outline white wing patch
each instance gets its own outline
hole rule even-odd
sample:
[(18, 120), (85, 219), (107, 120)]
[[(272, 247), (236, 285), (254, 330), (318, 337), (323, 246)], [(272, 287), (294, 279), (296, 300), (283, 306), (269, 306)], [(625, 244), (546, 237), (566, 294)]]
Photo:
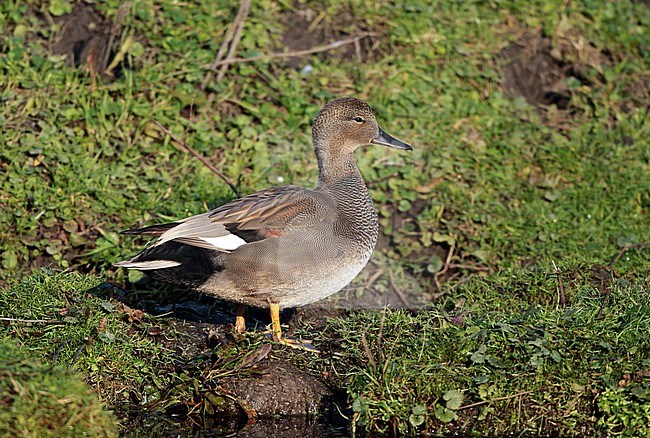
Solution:
[(246, 241), (237, 236), (230, 233), (222, 223), (214, 222), (209, 218), (210, 212), (198, 215), (183, 220), (176, 226), (163, 233), (155, 242), (152, 246), (160, 246), (168, 242), (173, 241), (201, 248), (225, 252), (229, 252), (247, 243)]
[(135, 262), (129, 260), (127, 261), (123, 261), (115, 264), (115, 266), (123, 267), (128, 269), (151, 270), (162, 269), (180, 266), (181, 264), (180, 262), (168, 260), (153, 260), (149, 261)]
[(233, 234), (228, 234), (228, 235), (217, 237), (198, 237), (203, 241), (214, 247), (214, 249), (222, 251), (231, 251), (247, 243), (246, 241), (237, 236)]

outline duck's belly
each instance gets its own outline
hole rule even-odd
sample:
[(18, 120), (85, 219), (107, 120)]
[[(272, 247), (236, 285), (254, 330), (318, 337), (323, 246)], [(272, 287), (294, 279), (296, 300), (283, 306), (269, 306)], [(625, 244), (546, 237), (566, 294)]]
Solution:
[(374, 245), (363, 248), (342, 241), (335, 245), (311, 245), (315, 240), (307, 239), (289, 246), (282, 243), (274, 246), (267, 238), (263, 245), (248, 245), (228, 255), (224, 270), (210, 278), (198, 289), (204, 292), (231, 301), (259, 307), (267, 307), (270, 302), (277, 303), (282, 307), (299, 307), (325, 298), (337, 292), (351, 282), (365, 266), (370, 258)]
[(337, 268), (324, 271), (318, 275), (312, 277), (309, 281), (299, 282), (295, 284), (296, 288), (277, 298), (281, 307), (300, 307), (323, 299), (339, 291), (349, 284), (362, 270), (366, 265), (370, 258), (372, 252), (369, 252), (361, 258), (359, 258), (340, 264)]

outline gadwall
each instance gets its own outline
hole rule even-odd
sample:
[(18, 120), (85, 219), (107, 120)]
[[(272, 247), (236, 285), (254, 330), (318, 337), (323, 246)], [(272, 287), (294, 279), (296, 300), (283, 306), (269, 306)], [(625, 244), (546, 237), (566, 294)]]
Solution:
[(171, 223), (130, 230), (123, 233), (158, 237), (147, 248), (129, 260), (120, 262), (116, 266), (141, 270), (154, 279), (180, 285), (238, 304), (235, 328), (242, 333), (245, 329), (243, 315), (244, 305), (270, 308), (273, 340), (282, 340), (279, 312), (281, 308), (302, 306), (325, 298), (340, 290), (352, 281), (368, 262), (378, 237), (378, 220), (373, 204), (361, 175), (355, 163), (354, 151), (361, 146), (373, 144), (411, 151), (412, 146), (389, 135), (378, 126), (373, 112), (368, 104), (356, 98), (340, 98), (327, 103), (314, 118), (312, 132), (314, 149), (318, 160), (319, 178), (316, 189), (307, 189), (293, 185), (270, 188), (230, 202), (211, 211)]

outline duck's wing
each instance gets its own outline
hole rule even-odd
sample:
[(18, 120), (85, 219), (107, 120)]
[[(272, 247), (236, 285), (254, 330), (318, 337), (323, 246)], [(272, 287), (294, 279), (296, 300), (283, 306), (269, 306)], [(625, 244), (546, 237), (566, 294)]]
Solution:
[(245, 244), (271, 238), (278, 238), (289, 230), (313, 226), (317, 223), (332, 220), (337, 216), (335, 207), (328, 197), (316, 192), (295, 186), (285, 186), (272, 188), (235, 200), (209, 212), (198, 215), (173, 223), (153, 226), (124, 232), (128, 234), (159, 236), (150, 248), (156, 247), (172, 241), (196, 247), (224, 252), (230, 252)]

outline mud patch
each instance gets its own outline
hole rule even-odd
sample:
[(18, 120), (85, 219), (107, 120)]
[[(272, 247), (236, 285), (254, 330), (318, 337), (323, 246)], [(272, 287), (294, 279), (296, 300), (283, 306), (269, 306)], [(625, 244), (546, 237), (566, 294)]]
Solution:
[(256, 437), (277, 436), (296, 437), (348, 436), (347, 421), (340, 415), (339, 410), (344, 408), (346, 402), (345, 395), (335, 393), (319, 378), (309, 374), (284, 360), (269, 358), (255, 364), (256, 373), (250, 376), (225, 378), (220, 385), (238, 405), (240, 414), (238, 423), (244, 425), (236, 434)]
[[(471, 272), (490, 270), (487, 266), (474, 255), (465, 253), (458, 248), (464, 246), (457, 242), (451, 234), (446, 234), (444, 228), (437, 229), (434, 238), (430, 222), (423, 218), (430, 217), (430, 213), (424, 213), (429, 207), (423, 199), (416, 199), (409, 210), (401, 212), (396, 202), (393, 206), (389, 224), (386, 228), (390, 232), (380, 235), (376, 249), (385, 249), (387, 253), (397, 253), (390, 257), (401, 259), (400, 267), (391, 268), (395, 261), (389, 259), (381, 260), (381, 254), (374, 254), (371, 263), (381, 262), (376, 266), (386, 274), (380, 276), (376, 288), (389, 291), (385, 294), (389, 299), (385, 304), (389, 307), (416, 310), (437, 300), (443, 293), (442, 284), (458, 279)], [(461, 224), (455, 224), (453, 213), (448, 210), (444, 212), (446, 221), (459, 232), (458, 240), (474, 232)], [(417, 189), (429, 191), (437, 182), (430, 187), (423, 187)], [(366, 308), (382, 309), (381, 305)], [(428, 242), (420, 237), (429, 235)]]
[(53, 54), (66, 55), (69, 66), (86, 68), (92, 76), (99, 75), (113, 80), (117, 75), (117, 71), (113, 69), (108, 69), (118, 49), (116, 45), (119, 41), (119, 25), (110, 23), (88, 4), (81, 2), (76, 4), (71, 13), (54, 19), (54, 23), (60, 27), (52, 49)]
[[(346, 429), (347, 423), (340, 415), (338, 406), (345, 406), (345, 397), (330, 390), (321, 377), (306, 372), (289, 362), (276, 344), (263, 343), (249, 351), (243, 350), (234, 341), (231, 325), (225, 324), (200, 322), (171, 317), (162, 319), (159, 325), (139, 324), (138, 310), (131, 309), (127, 311), (137, 330), (146, 330), (147, 334), (174, 352), (178, 360), (166, 365), (169, 373), (179, 376), (183, 383), (176, 383), (162, 389), (160, 398), (150, 403), (134, 393), (131, 398), (133, 412), (124, 411), (118, 412), (128, 424), (142, 431), (162, 428), (167, 432), (192, 430), (213, 433), (221, 436), (227, 434), (243, 434), (247, 436), (331, 436), (331, 430)], [(177, 305), (175, 315), (203, 313), (187, 310), (191, 307), (207, 307), (188, 302)]]
[[(331, 20), (315, 9), (297, 7), (283, 14), (282, 21), (286, 29), (282, 37), (282, 45), (289, 51), (297, 51), (310, 49), (367, 32), (370, 28), (366, 23), (354, 17), (352, 13), (346, 11), (337, 16), (335, 20)], [(372, 59), (374, 52), (378, 45), (379, 37), (368, 37), (359, 40), (355, 43), (344, 45), (336, 49), (323, 52), (316, 54), (322, 59), (332, 59), (355, 60), (359, 62), (366, 62)], [(302, 58), (296, 57), (285, 60), (287, 66), (298, 69), (306, 63)]]
[(280, 416), (298, 416), (309, 417), (320, 413), (325, 405), (333, 399), (333, 393), (324, 383), (287, 362), (275, 359), (270, 359), (260, 362), (257, 366), (259, 375), (246, 378), (227, 378), (222, 381), (222, 387), (226, 390), (241, 403), (245, 403), (247, 407), (253, 410), (256, 418), (268, 418)]
[(530, 104), (543, 107), (553, 105), (562, 110), (567, 109), (571, 101), (572, 93), (567, 84), (568, 80), (573, 80), (582, 85), (591, 85), (585, 74), (588, 68), (599, 70), (600, 65), (610, 64), (611, 58), (586, 41), (579, 35), (567, 34), (556, 38), (555, 40), (541, 35), (527, 35), (512, 43), (501, 52), (501, 57), (504, 62), (504, 86), (510, 95), (522, 95)]
[(552, 56), (552, 47), (550, 39), (539, 37), (532, 37), (511, 43), (501, 54), (505, 61), (505, 86), (511, 95), (522, 95), (531, 105), (555, 105), (560, 109), (566, 109), (571, 99), (571, 93), (566, 86), (565, 79), (570, 76), (571, 66)]

